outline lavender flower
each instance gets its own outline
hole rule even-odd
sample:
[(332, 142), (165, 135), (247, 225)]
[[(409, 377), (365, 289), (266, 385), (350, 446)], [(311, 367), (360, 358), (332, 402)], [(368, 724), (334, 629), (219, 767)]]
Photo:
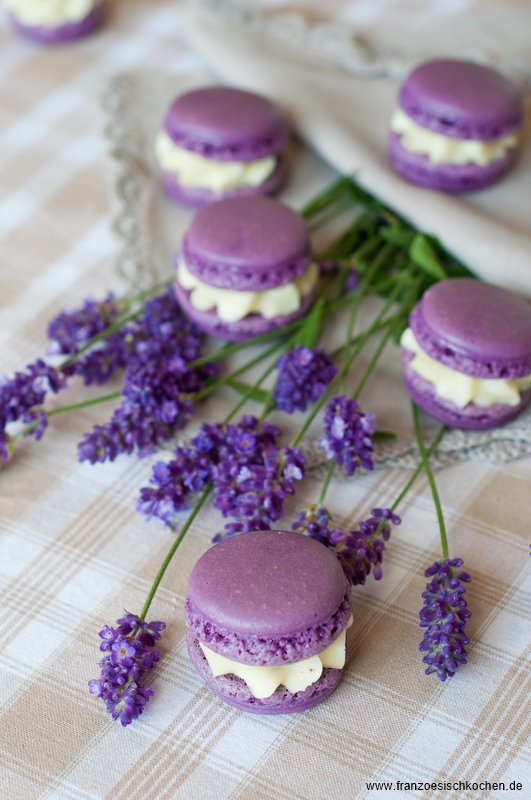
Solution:
[(113, 294), (109, 293), (103, 301), (95, 301), (91, 299), (86, 299), (80, 309), (65, 309), (48, 324), (48, 336), (50, 340), (49, 352), (53, 354), (68, 355), (75, 354), (85, 344), (112, 324), (121, 313), (122, 307)]
[(192, 415), (193, 405), (189, 395), (200, 388), (202, 384), (197, 374), (188, 370), (182, 358), (176, 357), (171, 362), (161, 363), (157, 358), (153, 364), (127, 372), (123, 392), (124, 399), (107, 424), (95, 426), (92, 432), (86, 434), (78, 446), (79, 461), (87, 460), (91, 463), (113, 461), (120, 454), (137, 452), (140, 458), (153, 452), (157, 444), (170, 438), (174, 432), (184, 427)]
[(425, 653), (422, 660), (427, 666), (425, 674), (436, 673), (441, 682), (453, 676), (459, 665), (467, 663), (466, 645), (470, 642), (464, 632), (466, 621), (472, 615), (463, 596), (466, 590), (462, 584), (470, 582), (470, 575), (461, 569), (464, 560), (458, 558), (435, 562), (425, 572), (425, 576), (431, 579), (422, 595), (424, 599), (424, 606), (420, 612), (420, 626), (425, 629), (423, 639), (419, 646), (419, 650)]
[(357, 529), (346, 533), (333, 524), (331, 516), (326, 508), (313, 506), (300, 511), (291, 529), (301, 532), (322, 543), (335, 553), (347, 577), (352, 585), (364, 584), (372, 570), (375, 581), (382, 578), (382, 563), (385, 544), (391, 533), (391, 524), (400, 525), (401, 518), (389, 509), (381, 508), (372, 509), (370, 518), (360, 522)]
[(41, 407), (47, 394), (60, 392), (66, 385), (66, 380), (64, 376), (42, 360), (29, 364), (23, 372), (16, 372), (13, 378), (9, 380), (5, 378), (0, 379), (0, 458), (6, 462), (10, 459), (10, 438), (6, 429), (9, 424), (15, 422), (21, 422), (26, 425), (34, 424), (27, 434), (38, 440), (42, 438), (47, 425), (47, 418)]
[(237, 533), (271, 528), (274, 522), (284, 515), (284, 501), (286, 496), (294, 494), (294, 482), (302, 479), (304, 474), (304, 456), (295, 448), (278, 448), (277, 440), (281, 432), (279, 428), (258, 420), (252, 416), (246, 416), (236, 425), (225, 425), (223, 440), (217, 445), (217, 462), (213, 471), (213, 480), (215, 496), (214, 504), (222, 513), (224, 517), (231, 517), (235, 520), (226, 524), (224, 532), (216, 535), (212, 541), (217, 542), (225, 535), (231, 536)]
[(270, 528), (284, 513), (284, 497), (295, 493), (294, 483), (304, 477), (304, 458), (298, 450), (277, 446), (280, 429), (247, 415), (236, 424), (203, 424), (199, 433), (192, 441), (190, 448), (177, 448), (175, 459), (166, 464), (156, 464), (151, 481), (155, 488), (149, 487), (142, 488), (137, 508), (141, 513), (158, 517), (172, 527), (177, 513), (187, 507), (190, 496), (212, 481), (215, 495), (214, 506), (219, 509), (224, 517), (234, 519), (226, 524), (224, 532), (214, 536), (215, 543), (226, 535)]
[(328, 510), (322, 506), (312, 505), (298, 512), (296, 520), (292, 525), (292, 530), (302, 533), (318, 541), (328, 547), (334, 550), (337, 543), (343, 536), (343, 532), (337, 527), (333, 525), (331, 516)]
[(382, 565), (385, 543), (389, 540), (391, 533), (390, 523), (397, 525), (401, 524), (401, 519), (389, 509), (375, 508), (368, 519), (360, 522), (357, 529), (349, 532), (342, 541), (338, 557), (345, 573), (352, 585), (364, 585), (372, 570), (374, 580), (380, 580), (382, 576)]
[[(173, 352), (179, 354), (187, 361), (197, 358), (202, 337), (198, 330), (182, 313), (170, 288), (147, 302), (142, 315), (100, 341), (87, 351), (63, 367), (64, 374), (80, 376), (85, 384), (102, 384), (108, 381), (116, 371), (130, 366), (138, 357), (143, 344), (163, 340), (171, 340), (174, 346)], [(80, 309), (63, 311), (49, 324), (48, 333), (51, 340), (50, 352), (65, 355), (74, 355), (95, 336), (101, 333), (116, 321), (127, 306), (127, 302), (118, 300), (110, 293), (105, 300), (96, 302), (88, 298)]]
[(147, 623), (135, 615), (127, 613), (124, 617), (117, 620), (115, 628), (106, 625), (99, 633), (101, 639), (100, 650), (105, 654), (100, 663), (101, 669), (100, 678), (88, 681), (89, 692), (96, 697), (100, 697), (114, 720), (118, 719), (123, 726), (128, 725), (142, 713), (146, 704), (154, 694), (153, 689), (144, 686), (144, 676), (160, 657), (160, 650), (153, 648), (165, 627), (165, 623), (160, 621)]
[(345, 288), (347, 292), (351, 292), (355, 290), (359, 284), (360, 278), (359, 274), (356, 269), (352, 269), (348, 274), (345, 283)]
[[(127, 306), (126, 302), (117, 300), (111, 292), (103, 301), (85, 300), (81, 308), (73, 310), (69, 309), (64, 310), (51, 321), (48, 327), (48, 334), (50, 341), (48, 353), (62, 355), (75, 355), (88, 342), (115, 322)], [(106, 383), (116, 371), (125, 367), (135, 334), (133, 327), (126, 326), (103, 339), (87, 352), (63, 367), (64, 374), (80, 376), (86, 385)]]
[(151, 486), (140, 489), (140, 497), (137, 503), (137, 510), (149, 518), (156, 517), (171, 527), (175, 524), (177, 513), (188, 508), (190, 497), (205, 488), (211, 477), (212, 467), (210, 460), (200, 452), (191, 448), (178, 447), (175, 451), (175, 458), (169, 462), (157, 462), (152, 469)]
[(308, 405), (318, 400), (336, 374), (337, 370), (329, 356), (322, 348), (310, 349), (306, 347), (299, 346), (283, 356), (277, 364), (279, 375), (274, 391), (274, 396), (277, 408), (291, 414), (296, 410), (305, 411)]
[(143, 318), (135, 330), (128, 355), (122, 402), (108, 423), (97, 426), (83, 438), (78, 447), (78, 458), (93, 463), (114, 460), (119, 454), (136, 452), (141, 457), (153, 452), (157, 444), (168, 439), (188, 422), (193, 410), (192, 397), (217, 370), (212, 364), (199, 370), (191, 370), (187, 364), (199, 357), (202, 338), (199, 332), (181, 313), (173, 296), (166, 293), (147, 302)]
[(331, 398), (326, 407), (324, 420), (325, 434), (318, 444), (325, 452), (328, 459), (336, 459), (338, 465), (343, 466), (347, 476), (353, 476), (359, 466), (369, 470), (373, 470), (372, 453), (372, 436), (375, 430), (376, 418), (374, 414), (366, 414), (359, 411), (357, 402), (342, 396)]

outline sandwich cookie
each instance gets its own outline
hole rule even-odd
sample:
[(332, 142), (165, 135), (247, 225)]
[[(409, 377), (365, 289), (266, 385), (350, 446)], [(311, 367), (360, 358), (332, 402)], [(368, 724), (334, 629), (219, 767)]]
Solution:
[(465, 60), (442, 59), (427, 62), (414, 69), (399, 90), (398, 105), (391, 119), (389, 144), (390, 160), (395, 171), (411, 183), (448, 192), (464, 192), (484, 187), (496, 181), (509, 167), (514, 159), (523, 117), (522, 100), (519, 91), (510, 81), (493, 69)]
[(345, 633), (351, 619), (351, 593), (349, 584), (335, 555), (322, 544), (299, 533), (268, 530), (239, 535), (216, 544), (202, 556), (192, 570), (185, 610), (188, 627), (187, 645), (191, 661), (208, 686), (221, 700), (244, 711), (265, 714), (288, 713), (308, 709), (327, 697), (338, 684), (345, 661)]
[(485, 429), (501, 425), (515, 417), (531, 399), (531, 305), (522, 298), (501, 288), (469, 278), (455, 278), (440, 282), (429, 288), (410, 314), (409, 325), (401, 339), (404, 380), (407, 391), (418, 406), (439, 421), (454, 427)]
[(77, 40), (89, 34), (101, 24), (103, 17), (103, 0), (4, 0), (4, 4), (9, 14), (14, 30), (23, 37), (41, 44), (61, 44)]
[(285, 178), (285, 161), (282, 153), (288, 138), (288, 131), (283, 116), (277, 107), (266, 98), (247, 91), (221, 86), (213, 86), (188, 92), (175, 100), (169, 109), (163, 127), (156, 140), (156, 153), (167, 195), (195, 209), (226, 196), (272, 194), (279, 189)]
[(304, 313), (314, 298), (319, 272), (317, 264), (312, 261), (307, 229), (302, 217), (290, 208), (270, 198), (257, 196), (230, 198), (205, 206), (197, 212), (183, 239), (182, 250), (176, 261), (177, 272), (174, 290), (179, 304), (190, 319), (205, 332), (219, 338), (234, 341), (242, 341), (281, 326)]

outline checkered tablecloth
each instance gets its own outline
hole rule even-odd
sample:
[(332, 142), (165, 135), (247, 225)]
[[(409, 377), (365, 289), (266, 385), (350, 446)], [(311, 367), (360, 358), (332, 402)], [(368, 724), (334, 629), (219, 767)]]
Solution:
[[(219, 703), (204, 686), (186, 658), (182, 609), (189, 572), (220, 523), (212, 509), (203, 513), (175, 557), (152, 607), (153, 618), (167, 620), (160, 663), (152, 675), (156, 695), (141, 718), (125, 730), (113, 723), (85, 686), (98, 672), (98, 630), (127, 610), (138, 611), (171, 538), (161, 526), (146, 523), (133, 510), (138, 488), (146, 483), (151, 461), (120, 458), (113, 464), (94, 467), (76, 462), (75, 444), (91, 425), (106, 418), (108, 410), (94, 408), (56, 418), (42, 443), (25, 442), (8, 468), (0, 472), (0, 792), (5, 800), (64, 799), (154, 800), (160, 798), (278, 800), (379, 798), (523, 798), (531, 794), (529, 726), (531, 586), (528, 554), (531, 458), (498, 469), (487, 464), (459, 465), (438, 473), (453, 554), (463, 557), (473, 579), (467, 594), (470, 610), (470, 663), (444, 685), (424, 675), (419, 652), (418, 612), (424, 585), (423, 569), (439, 556), (436, 520), (427, 486), (420, 480), (402, 508), (404, 521), (387, 548), (383, 581), (354, 589), (354, 624), (348, 635), (348, 657), (342, 684), (330, 699), (305, 714), (275, 718), (247, 716)], [(9, 374), (44, 351), (46, 322), (62, 307), (77, 304), (82, 297), (121, 288), (112, 265), (117, 246), (110, 233), (106, 158), (98, 96), (112, 74), (155, 65), (180, 76), (203, 68), (179, 34), (180, 4), (158, 0), (115, 0), (104, 31), (77, 46), (44, 51), (15, 39), (3, 21), (0, 28), (0, 304), (0, 370)], [(371, 507), (391, 502), (405, 481), (404, 471), (392, 470), (333, 484), (328, 501), (343, 524), (364, 518)], [(505, 782), (505, 790), (406, 790), (395, 782)], [(319, 485), (310, 479), (289, 512), (318, 495)], [(368, 788), (372, 782), (392, 782), (393, 788)], [(69, 392), (72, 403), (83, 398), (80, 389)], [(511, 782), (521, 782), (523, 789), (509, 789)]]

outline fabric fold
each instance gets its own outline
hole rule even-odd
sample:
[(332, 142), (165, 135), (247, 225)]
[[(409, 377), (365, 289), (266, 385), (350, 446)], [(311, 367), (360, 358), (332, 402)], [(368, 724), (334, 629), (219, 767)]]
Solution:
[[(439, 237), (447, 247), (483, 278), (531, 297), (531, 226), (529, 220), (529, 207), (531, 203), (531, 97), (526, 96), (526, 124), (519, 156), (513, 170), (497, 184), (482, 191), (460, 196), (445, 195), (408, 184), (392, 172), (387, 159), (387, 132), (398, 84), (388, 77), (357, 77), (343, 69), (327, 55), (294, 43), (286, 37), (274, 34), (271, 24), (258, 25), (256, 15), (227, 13), (226, 3), (195, 2), (190, 4), (184, 17), (186, 34), (190, 43), (222, 80), (239, 87), (264, 93), (283, 106), (298, 135), (339, 173), (354, 174), (360, 183), (423, 230)], [(276, 29), (281, 30), (281, 18)]]

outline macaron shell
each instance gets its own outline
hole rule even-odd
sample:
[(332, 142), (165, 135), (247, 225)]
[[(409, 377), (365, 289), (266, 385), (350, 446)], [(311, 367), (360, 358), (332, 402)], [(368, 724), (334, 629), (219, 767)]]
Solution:
[(474, 377), (513, 379), (531, 374), (531, 305), (522, 298), (504, 289), (477, 280), (465, 278), (456, 278), (437, 283), (428, 289), (410, 314), (409, 322), (415, 336), (421, 347), (429, 356), (451, 368)]
[(442, 423), (452, 427), (470, 429), (485, 430), (503, 425), (515, 418), (528, 404), (531, 399), (531, 390), (522, 393), (521, 402), (518, 406), (497, 405), (486, 408), (479, 407), (471, 403), (464, 408), (460, 408), (449, 401), (437, 396), (433, 386), (419, 375), (411, 370), (410, 363), (412, 356), (408, 351), (402, 350), (403, 379), (406, 390), (414, 402), (425, 412)]
[(270, 698), (260, 699), (253, 697), (244, 681), (233, 675), (222, 676), (215, 678), (210, 670), (208, 663), (194, 636), (189, 633), (187, 639), (187, 645), (190, 659), (197, 671), (215, 695), (224, 702), (240, 710), (258, 714), (273, 714), (290, 713), (307, 710), (323, 700), (331, 694), (339, 683), (342, 671), (337, 669), (324, 669), (320, 679), (303, 691), (292, 694), (281, 685)]
[(420, 64), (406, 79), (399, 92), (398, 104), (413, 120), (424, 127), (454, 138), (485, 140), (495, 139), (518, 128), (523, 120), (521, 93), (508, 79), (495, 70), (467, 60), (439, 59)]
[(390, 162), (396, 172), (411, 183), (431, 189), (455, 194), (469, 192), (481, 189), (494, 183), (507, 172), (515, 160), (517, 152), (516, 148), (509, 150), (504, 157), (485, 165), (470, 163), (464, 164), (432, 163), (426, 155), (409, 152), (402, 146), (400, 136), (393, 132), (389, 135), (389, 156)]
[(285, 181), (287, 173), (286, 162), (284, 158), (280, 156), (275, 170), (263, 183), (257, 186), (248, 186), (236, 188), (220, 194), (207, 189), (181, 185), (174, 174), (166, 172), (162, 175), (164, 187), (167, 195), (178, 202), (190, 208), (197, 209), (216, 201), (223, 199), (235, 197), (249, 197), (257, 195), (271, 195), (280, 190)]
[(12, 26), (16, 33), (25, 38), (34, 42), (47, 45), (64, 44), (75, 41), (88, 35), (94, 31), (101, 23), (104, 15), (103, 4), (101, 4), (96, 7), (83, 19), (54, 27), (27, 25), (17, 20), (15, 16), (10, 15), (10, 21)]
[(234, 197), (205, 206), (196, 213), (183, 239), (182, 255), (189, 270), (201, 280), (215, 287), (234, 290), (263, 291), (292, 281), (304, 272), (310, 262), (310, 247), (306, 224), (299, 214), (287, 206), (267, 197), (255, 196), (251, 197)]
[(188, 318), (193, 322), (205, 333), (216, 338), (228, 341), (237, 342), (245, 341), (259, 335), (275, 330), (304, 315), (311, 305), (314, 298), (314, 293), (310, 293), (302, 301), (300, 308), (288, 315), (283, 315), (268, 319), (259, 314), (253, 313), (236, 322), (226, 322), (220, 319), (214, 310), (202, 311), (195, 308), (190, 302), (190, 292), (183, 288), (176, 280), (173, 285), (175, 295), (181, 308)]
[(188, 92), (177, 98), (170, 107), (164, 123), (165, 131), (177, 145), (207, 157), (223, 160), (249, 161), (280, 152), (286, 143), (288, 135), (285, 121), (279, 109), (265, 97), (249, 92), (225, 86), (212, 86)]
[(332, 643), (346, 626), (351, 612), (350, 587), (334, 554), (317, 541), (297, 533), (282, 531), (258, 531), (226, 539), (203, 554), (192, 570), (185, 610), (188, 625), (198, 639), (216, 652), (242, 663), (260, 665), (273, 665), (291, 663), (321, 652)]

